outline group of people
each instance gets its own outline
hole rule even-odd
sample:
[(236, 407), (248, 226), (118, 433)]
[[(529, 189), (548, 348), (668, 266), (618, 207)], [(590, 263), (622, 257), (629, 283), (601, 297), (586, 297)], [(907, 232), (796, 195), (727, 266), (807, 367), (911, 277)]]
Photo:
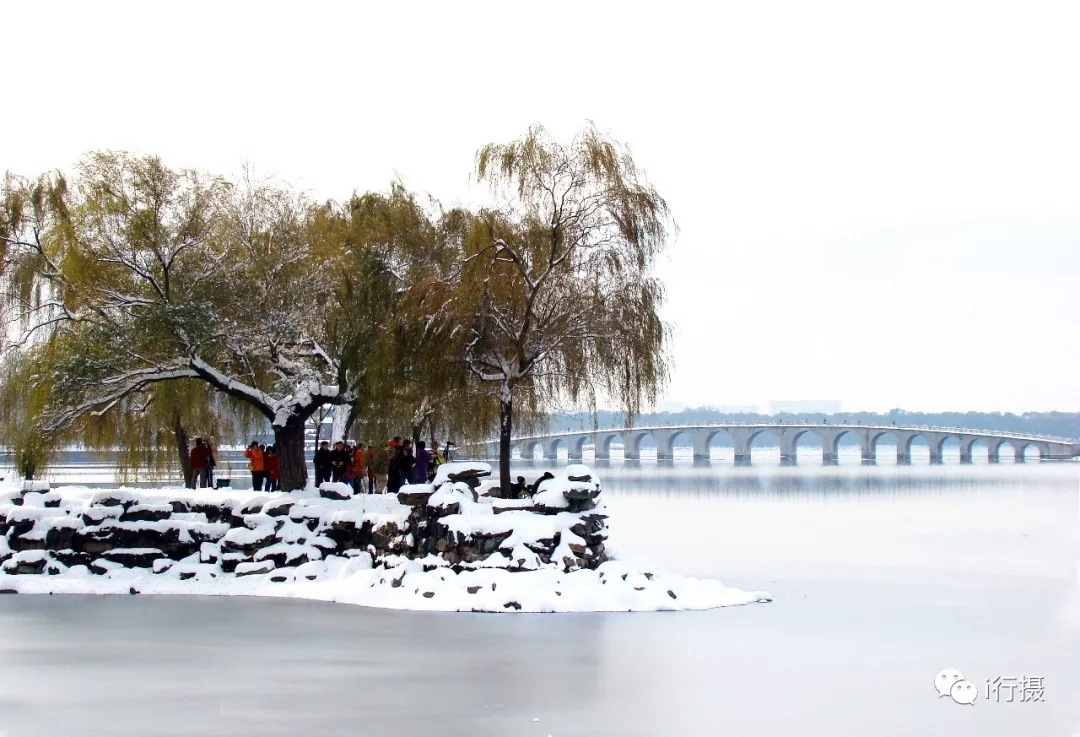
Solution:
[(371, 444), (336, 441), (332, 449), (328, 441), (322, 441), (313, 458), (316, 486), (328, 481), (350, 484), (355, 493), (375, 493), (378, 475), (386, 474), (386, 490), (394, 494), (406, 483), (423, 483), (433, 480), (438, 466), (447, 460), (439, 451), (437, 442), (433, 440), (431, 450), (427, 449), (424, 441), (419, 441), (414, 449), (411, 441), (402, 439), (398, 436), (387, 442), (384, 454), (377, 454), (375, 446)]
[(254, 441), (244, 450), (244, 455), (248, 460), (248, 467), (252, 477), (252, 488), (257, 491), (277, 491), (280, 487), (280, 470), (279, 461), (275, 445), (264, 445)]

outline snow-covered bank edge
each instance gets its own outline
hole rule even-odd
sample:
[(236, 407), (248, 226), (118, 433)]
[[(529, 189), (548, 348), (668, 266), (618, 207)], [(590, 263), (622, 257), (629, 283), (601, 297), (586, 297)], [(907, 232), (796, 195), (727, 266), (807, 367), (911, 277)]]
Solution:
[(271, 573), (247, 576), (223, 574), (181, 580), (152, 573), (144, 569), (117, 569), (100, 576), (72, 569), (59, 575), (0, 575), (0, 592), (34, 594), (250, 596), (306, 599), (387, 609), (454, 612), (588, 612), (701, 610), (771, 601), (769, 594), (725, 587), (718, 581), (693, 579), (670, 573), (654, 573), (611, 560), (596, 570), (581, 570), (565, 573), (553, 570), (514, 572), (498, 569), (456, 572), (447, 568), (424, 572), (419, 561), (412, 561), (396, 569), (363, 568), (367, 561), (330, 559), (322, 566), (310, 564), (293, 569), (279, 569)]

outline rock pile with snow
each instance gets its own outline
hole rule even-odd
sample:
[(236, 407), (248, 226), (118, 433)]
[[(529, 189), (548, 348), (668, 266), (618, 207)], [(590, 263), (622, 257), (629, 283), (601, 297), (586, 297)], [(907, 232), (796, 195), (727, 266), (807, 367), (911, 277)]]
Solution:
[(599, 481), (587, 466), (573, 465), (540, 485), (532, 499), (500, 500), (485, 495), (491, 468), (484, 464), (445, 464), (432, 484), (405, 486), (398, 496), (352, 495), (348, 485), (330, 484), (293, 494), (263, 492), (62, 488), (51, 490), (42, 485), (0, 493), (0, 593), (119, 593), (287, 596), (392, 608), (455, 611), (566, 611), (700, 609), (766, 600), (768, 595), (726, 588), (714, 581), (699, 581), (608, 559), (606, 513)]

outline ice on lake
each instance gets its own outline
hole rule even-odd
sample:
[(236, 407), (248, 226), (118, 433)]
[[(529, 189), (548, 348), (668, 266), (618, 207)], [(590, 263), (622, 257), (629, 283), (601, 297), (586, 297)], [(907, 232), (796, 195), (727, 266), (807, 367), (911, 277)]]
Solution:
[[(987, 466), (820, 466), (735, 468), (721, 461), (704, 466), (676, 460), (675, 464), (597, 462), (612, 513), (612, 544), (688, 575), (719, 579), (733, 586), (768, 589), (776, 598), (770, 605), (681, 613), (506, 616), (383, 611), (303, 601), (153, 597), (0, 596), (0, 731), (13, 735), (329, 734), (566, 735), (1070, 735), (1080, 730), (1080, 596), (1078, 592), (1080, 465), (1070, 463)], [(982, 690), (987, 678), (1037, 676), (1046, 682), (1043, 703), (994, 703), (981, 696), (972, 707), (937, 698), (934, 674), (955, 667)], [(540, 473), (545, 462), (519, 463), (524, 474)]]

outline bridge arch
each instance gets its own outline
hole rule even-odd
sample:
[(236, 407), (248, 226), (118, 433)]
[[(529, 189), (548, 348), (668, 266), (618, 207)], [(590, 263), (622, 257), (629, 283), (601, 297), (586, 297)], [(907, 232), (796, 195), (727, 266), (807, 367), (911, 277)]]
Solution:
[(940, 464), (944, 462), (946, 457), (952, 458), (951, 448), (959, 446), (959, 451), (962, 451), (962, 437), (957, 434), (949, 433), (927, 433), (926, 438), (930, 446), (930, 462), (933, 464)]
[(990, 446), (987, 439), (979, 436), (964, 436), (960, 438), (960, 462), (963, 464), (969, 464), (973, 463), (978, 459), (981, 463), (984, 459), (988, 459)]
[(544, 456), (546, 460), (556, 460), (558, 457), (558, 452), (560, 445), (567, 449), (567, 455), (569, 456), (570, 449), (565, 439), (561, 437), (556, 437), (549, 440), (544, 450)]
[(784, 448), (780, 433), (769, 427), (757, 427), (751, 429), (747, 437), (747, 450), (746, 454), (749, 462), (753, 462), (755, 444), (759, 449), (758, 457), (761, 457), (761, 449), (767, 447), (773, 447), (773, 444), (780, 448), (782, 454)]
[(871, 434), (868, 452), (864, 453), (864, 458), (876, 463), (881, 462), (888, 459), (883, 458), (881, 448), (890, 446), (895, 448), (895, 452), (892, 457), (892, 461), (898, 464), (902, 463), (901, 456), (903, 441), (903, 437), (901, 433), (890, 430), (875, 431)]
[[(865, 462), (870, 449), (866, 447), (865, 438), (866, 433), (850, 428), (841, 428), (830, 437), (823, 438), (823, 463), (827, 465), (837, 465), (841, 456), (840, 449), (842, 445), (850, 447), (852, 439), (859, 450), (860, 460)], [(872, 453), (869, 458), (873, 461)]]
[[(913, 445), (918, 445), (925, 444), (930, 447), (930, 455), (933, 456), (933, 444), (930, 438), (920, 431), (906, 433), (901, 437), (898, 433), (897, 462), (898, 465), (911, 465), (912, 461), (912, 449)], [(921, 443), (915, 443), (917, 438)]]
[(689, 428), (677, 428), (669, 431), (656, 431), (654, 434), (657, 444), (657, 459), (665, 461), (674, 460), (676, 441), (682, 438), (682, 443), (680, 447), (688, 447), (696, 448), (696, 444), (692, 432)]
[(715, 441), (720, 440), (724, 441), (722, 447), (726, 448), (730, 446), (734, 449), (736, 445), (733, 434), (729, 429), (723, 428), (706, 428), (696, 432), (695, 459), (702, 460), (711, 460), (713, 453), (712, 449)]
[(812, 457), (800, 459), (800, 441), (805, 452), (814, 448), (815, 440), (821, 448), (821, 463), (831, 465), (835, 464), (835, 447), (831, 448), (828, 446), (836, 444), (833, 438), (826, 430), (815, 428), (801, 428), (794, 431), (789, 437), (791, 462), (797, 464), (802, 460), (812, 460)]
[(640, 460), (640, 453), (641, 441), (646, 437), (651, 437), (657, 444), (659, 453), (659, 444), (657, 440), (657, 436), (653, 431), (633, 429), (623, 433), (624, 453), (624, 459), (629, 460)]
[(527, 439), (521, 444), (522, 452), (522, 460), (533, 460), (536, 456), (536, 451), (539, 447), (541, 451), (541, 455), (543, 455), (544, 449), (544, 442), (540, 439)]
[(569, 439), (569, 446), (568, 459), (579, 460), (583, 458), (583, 447), (592, 439), (587, 435), (582, 435), (578, 436), (575, 436)]
[(602, 431), (595, 436), (594, 445), (594, 457), (599, 460), (610, 459), (611, 447), (613, 441), (617, 441), (622, 442), (623, 436), (621, 432)]
[(997, 463), (1003, 460), (1009, 461), (1013, 461), (1015, 456), (1016, 448), (1015, 443), (1003, 438), (991, 438), (988, 440), (989, 454), (989, 461), (992, 463)]
[(1016, 452), (1014, 462), (1020, 463), (1034, 461), (1038, 461), (1046, 458), (1049, 454), (1046, 448), (1036, 441), (1021, 441), (1016, 444)]

